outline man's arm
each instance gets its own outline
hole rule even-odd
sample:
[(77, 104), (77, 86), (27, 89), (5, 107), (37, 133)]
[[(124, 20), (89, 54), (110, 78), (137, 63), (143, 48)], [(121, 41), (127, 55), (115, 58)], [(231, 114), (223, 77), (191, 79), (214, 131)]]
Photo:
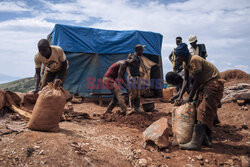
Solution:
[(188, 98), (183, 101), (183, 104), (187, 102), (189, 102), (193, 101), (193, 98), (196, 92), (200, 85), (200, 72), (199, 72), (195, 74), (194, 73), (193, 78), (194, 82), (193, 83), (189, 94)]
[(169, 60), (172, 64), (173, 60), (173, 51), (172, 51), (169, 56)]
[(176, 100), (176, 104), (174, 105), (180, 105), (181, 103), (181, 102), (183, 95), (185, 92), (188, 85), (189, 79), (189, 74), (188, 70), (184, 69), (184, 74), (185, 74), (181, 90), (180, 91), (178, 99)]
[(68, 63), (66, 59), (63, 63), (62, 61), (62, 71), (66, 70)]
[(35, 92), (39, 91), (38, 90), (39, 85), (41, 78), (40, 74), (41, 72), (41, 68), (37, 68), (35, 69), (36, 71), (36, 79)]
[(118, 75), (118, 79), (122, 86), (126, 89), (127, 89), (127, 83), (125, 77), (126, 67), (125, 63), (121, 63), (119, 68)]

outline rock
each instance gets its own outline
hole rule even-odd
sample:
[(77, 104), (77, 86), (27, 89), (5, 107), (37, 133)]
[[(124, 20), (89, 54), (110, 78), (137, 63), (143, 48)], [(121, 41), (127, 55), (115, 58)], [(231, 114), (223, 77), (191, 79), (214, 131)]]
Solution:
[(146, 167), (148, 164), (147, 160), (142, 158), (143, 159), (139, 159), (138, 162), (141, 167)]
[(244, 129), (248, 129), (248, 127), (245, 123), (244, 125), (242, 125), (243, 130)]
[(166, 159), (171, 159), (171, 157), (167, 156), (162, 152), (161, 153), (162, 157)]
[(246, 111), (248, 111), (248, 107), (246, 106), (244, 106), (243, 110)]
[(40, 161), (40, 164), (44, 165), (45, 163), (46, 165), (46, 161)]
[(209, 160), (207, 159), (204, 160), (206, 161), (204, 162), (209, 163)]
[(149, 157), (147, 157), (148, 161), (150, 162), (154, 161)]
[(250, 160), (249, 157), (245, 156), (240, 156), (240, 159), (242, 163), (242, 167), (249, 167), (250, 163), (249, 165)]
[(237, 100), (237, 104), (240, 106), (243, 106), (245, 104), (245, 100)]
[(28, 148), (27, 149), (27, 155), (25, 156), (30, 157), (32, 155), (35, 150), (34, 148), (30, 147)]
[(20, 116), (16, 114), (14, 114), (10, 116), (11, 120), (15, 121), (20, 119)]
[(238, 84), (234, 86), (226, 87), (225, 88), (224, 92), (224, 96), (222, 100), (222, 103), (228, 103), (233, 101), (242, 100), (246, 100), (246, 101), (250, 100), (250, 84), (246, 84), (244, 83), (242, 84)]
[(169, 134), (170, 130), (168, 125), (168, 121), (167, 118), (162, 118), (160, 119), (149, 126), (143, 133), (143, 142), (149, 143), (147, 142), (149, 141), (153, 142), (160, 148), (164, 148), (169, 146)]
[(65, 109), (72, 111), (75, 110), (73, 108), (73, 104), (71, 102), (67, 102), (65, 106)]
[(41, 147), (39, 146), (34, 146), (33, 148), (35, 149), (39, 149)]
[(41, 150), (39, 153), (39, 155), (44, 155), (44, 150)]
[(199, 160), (203, 160), (203, 158), (201, 154), (195, 157)]
[(42, 143), (42, 141), (38, 141), (35, 143), (40, 144)]

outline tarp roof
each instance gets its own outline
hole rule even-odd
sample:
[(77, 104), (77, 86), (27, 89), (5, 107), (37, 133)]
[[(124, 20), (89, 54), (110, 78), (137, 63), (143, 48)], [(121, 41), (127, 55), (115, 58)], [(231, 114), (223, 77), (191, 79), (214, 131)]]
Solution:
[(64, 51), (69, 52), (95, 53), (100, 54), (116, 54), (133, 53), (135, 45), (139, 44), (146, 45), (146, 49), (144, 53), (148, 54), (161, 56), (162, 36), (161, 34), (147, 31), (136, 31), (138, 30), (121, 31), (107, 30), (91, 28), (56, 24), (53, 29), (51, 33), (52, 37), (52, 45), (56, 45), (61, 47)]

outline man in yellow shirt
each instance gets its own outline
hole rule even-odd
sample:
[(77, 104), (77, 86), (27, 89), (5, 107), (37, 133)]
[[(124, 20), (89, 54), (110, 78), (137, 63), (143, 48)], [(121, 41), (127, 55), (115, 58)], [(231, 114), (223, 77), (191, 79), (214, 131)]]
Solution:
[(34, 59), (35, 63), (36, 75), (36, 81), (35, 92), (37, 92), (39, 87), (39, 85), (41, 78), (40, 74), (41, 72), (41, 65), (45, 66), (45, 71), (42, 80), (41, 84), (41, 88), (42, 88), (47, 85), (48, 82), (53, 82), (56, 77), (64, 82), (65, 79), (68, 71), (68, 62), (67, 62), (65, 54), (61, 48), (57, 46), (50, 45), (48, 40), (44, 39), (41, 39), (38, 43), (38, 48), (39, 52), (35, 55)]
[[(213, 122), (216, 116), (217, 112), (217, 108), (220, 101), (222, 99), (224, 87), (224, 83), (220, 76), (220, 73), (216, 67), (212, 64), (201, 57), (197, 55), (190, 55), (186, 44), (182, 43), (175, 49), (176, 61), (183, 62), (183, 66), (185, 75), (180, 95), (176, 101), (176, 105), (183, 104), (187, 102), (192, 102), (195, 95), (196, 95), (195, 102), (196, 100), (196, 122), (194, 126), (193, 134), (192, 139), (189, 143), (180, 145), (181, 149), (196, 150), (200, 150), (202, 145), (204, 141), (207, 142), (211, 142), (211, 130), (213, 126)], [(193, 75), (193, 82), (188, 98), (182, 101), (182, 97), (183, 95), (189, 80), (189, 75)]]

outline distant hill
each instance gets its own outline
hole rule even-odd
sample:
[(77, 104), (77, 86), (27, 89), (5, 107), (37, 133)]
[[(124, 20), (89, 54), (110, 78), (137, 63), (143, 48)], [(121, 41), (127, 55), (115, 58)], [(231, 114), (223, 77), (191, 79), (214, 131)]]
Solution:
[(31, 90), (35, 89), (35, 85), (34, 78), (32, 77), (28, 77), (30, 78), (26, 78), (10, 82), (4, 83), (5, 84), (0, 84), (0, 89), (13, 91), (20, 92), (27, 92)]
[(19, 77), (15, 77), (3, 74), (0, 73), (0, 84), (3, 83), (4, 83), (8, 82), (13, 81), (21, 78)]

